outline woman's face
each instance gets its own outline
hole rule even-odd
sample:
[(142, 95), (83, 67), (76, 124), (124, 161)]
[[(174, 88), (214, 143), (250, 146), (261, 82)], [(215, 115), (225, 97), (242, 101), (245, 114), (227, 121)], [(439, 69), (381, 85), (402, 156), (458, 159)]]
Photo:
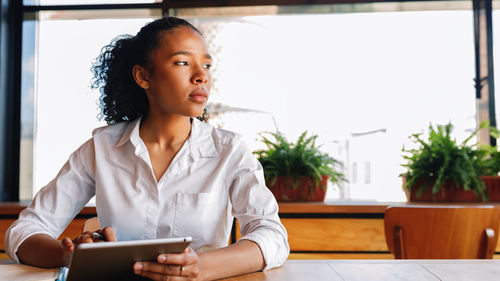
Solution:
[(160, 40), (158, 47), (152, 52), (152, 68), (149, 72), (149, 87), (146, 91), (150, 107), (151, 113), (155, 113), (163, 115), (168, 115), (172, 114), (193, 117), (200, 116), (203, 112), (204, 107), (207, 101), (210, 88), (210, 76), (211, 58), (207, 50), (207, 46), (205, 41), (200, 34), (188, 27), (180, 27), (165, 32)]

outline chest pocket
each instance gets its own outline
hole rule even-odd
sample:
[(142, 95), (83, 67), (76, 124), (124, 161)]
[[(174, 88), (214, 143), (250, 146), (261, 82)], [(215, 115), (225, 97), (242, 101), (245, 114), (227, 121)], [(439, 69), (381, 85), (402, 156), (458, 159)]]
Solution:
[(220, 194), (215, 192), (211, 193), (178, 193), (176, 199), (175, 212), (174, 227), (173, 231), (175, 236), (191, 236), (193, 239), (191, 246), (196, 249), (213, 243), (216, 236), (217, 229), (220, 227), (222, 217), (221, 210)]

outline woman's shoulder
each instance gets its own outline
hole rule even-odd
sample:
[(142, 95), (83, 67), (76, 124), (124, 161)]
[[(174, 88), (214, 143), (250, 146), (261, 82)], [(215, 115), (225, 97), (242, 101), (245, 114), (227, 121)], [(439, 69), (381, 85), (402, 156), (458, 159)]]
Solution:
[(199, 146), (200, 152), (205, 155), (213, 155), (217, 154), (221, 156), (226, 156), (230, 155), (236, 160), (240, 154), (241, 158), (252, 153), (250, 148), (244, 140), (241, 134), (228, 130), (214, 127), (208, 123), (200, 122), (198, 131), (201, 133), (198, 137), (195, 145)]
[(129, 122), (121, 122), (96, 128), (93, 130), (92, 134), (94, 141), (98, 140), (100, 141), (104, 140), (107, 142), (115, 143), (119, 141), (125, 133), (132, 130), (136, 121), (131, 121)]
[(112, 134), (121, 133), (125, 127), (131, 123), (129, 122), (120, 122), (118, 123), (107, 125), (102, 126), (94, 129), (92, 133), (93, 136), (101, 134)]
[(199, 125), (203, 135), (210, 136), (215, 144), (218, 145), (216, 144), (224, 145), (235, 144), (241, 141), (241, 135), (238, 133), (228, 130), (220, 128), (217, 128), (205, 122), (198, 121)]

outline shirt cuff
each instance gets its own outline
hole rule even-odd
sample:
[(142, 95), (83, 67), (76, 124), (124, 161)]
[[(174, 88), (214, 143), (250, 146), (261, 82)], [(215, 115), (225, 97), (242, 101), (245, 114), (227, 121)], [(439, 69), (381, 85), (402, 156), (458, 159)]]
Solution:
[(40, 229), (40, 227), (33, 225), (23, 225), (22, 227), (17, 224), (10, 227), (6, 233), (4, 241), (5, 250), (8, 256), (17, 263), (21, 263), (18, 256), (17, 257), (17, 252), (21, 244), (28, 238), (36, 234), (46, 234), (52, 236), (49, 232)]
[[(283, 264), (287, 260), (289, 253), (289, 249), (287, 241), (279, 241), (275, 239), (283, 240), (282, 236), (277, 234), (274, 230), (268, 230), (264, 233), (259, 233), (253, 232), (244, 236), (239, 240), (249, 240), (255, 242), (259, 247), (262, 253), (266, 265), (263, 270), (264, 271), (277, 267)], [(270, 239), (267, 237), (274, 237), (274, 239)]]

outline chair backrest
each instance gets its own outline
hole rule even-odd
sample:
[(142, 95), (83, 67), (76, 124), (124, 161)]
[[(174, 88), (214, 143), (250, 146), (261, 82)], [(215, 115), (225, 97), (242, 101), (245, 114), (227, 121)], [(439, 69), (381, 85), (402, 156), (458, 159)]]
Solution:
[(457, 206), (435, 205), (408, 205), (406, 206), (390, 206), (386, 209), (384, 219), (386, 241), (390, 251), (394, 254), (396, 259), (459, 259), (492, 258), (494, 253), (498, 237), (499, 219), (499, 210), (492, 206)]
[(93, 217), (91, 218), (86, 220), (83, 225), (82, 229), (82, 233), (87, 231), (92, 232), (93, 232), (100, 229), (100, 225), (99, 222), (98, 217)]

